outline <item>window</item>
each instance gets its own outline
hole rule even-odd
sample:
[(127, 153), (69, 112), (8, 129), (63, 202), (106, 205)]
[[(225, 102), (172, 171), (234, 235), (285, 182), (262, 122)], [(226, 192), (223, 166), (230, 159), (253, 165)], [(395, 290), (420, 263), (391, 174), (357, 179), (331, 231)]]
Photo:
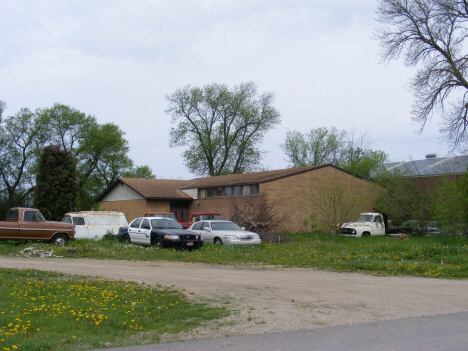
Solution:
[(39, 216), (38, 216), (37, 212), (33, 211), (28, 211), (24, 212), (24, 221), (33, 222), (39, 222), (40, 220)]
[(252, 184), (251, 187), (251, 195), (258, 195), (259, 193), (259, 184)]
[(141, 227), (143, 229), (151, 229), (150, 226), (149, 220), (148, 219), (144, 219), (142, 222)]
[(208, 222), (202, 222), (202, 226), (201, 229), (203, 230), (205, 228), (210, 228), (210, 226)]
[(192, 229), (195, 230), (201, 230), (202, 224), (203, 226), (203, 222), (199, 222), (195, 224), (194, 225)]
[(233, 196), (241, 196), (242, 194), (242, 186), (234, 186), (233, 189)]
[(224, 196), (228, 197), (232, 196), (233, 188), (231, 187), (225, 187), (224, 190)]
[(214, 188), (214, 196), (217, 197), (221, 197), (222, 195), (222, 188)]
[(206, 189), (206, 197), (209, 198), (214, 197), (214, 188), (208, 188), (210, 189)]
[(11, 220), (18, 220), (18, 210), (12, 210), (8, 212), (8, 218), (6, 219)]
[(244, 185), (242, 188), (242, 195), (247, 196), (245, 195), (249, 195), (251, 194), (251, 190), (250, 192), (251, 188), (250, 185)]
[(68, 216), (66, 216), (62, 218), (61, 222), (69, 223), (71, 224), (72, 222), (70, 217)]
[(143, 219), (137, 219), (135, 220), (134, 220), (130, 226), (130, 227), (135, 228), (139, 228), (140, 224), (142, 220)]
[(200, 189), (198, 190), (199, 194), (198, 197), (201, 198), (205, 198), (206, 196), (206, 189)]
[(72, 220), (74, 225), (85, 225), (85, 221), (83, 217), (73, 217)]

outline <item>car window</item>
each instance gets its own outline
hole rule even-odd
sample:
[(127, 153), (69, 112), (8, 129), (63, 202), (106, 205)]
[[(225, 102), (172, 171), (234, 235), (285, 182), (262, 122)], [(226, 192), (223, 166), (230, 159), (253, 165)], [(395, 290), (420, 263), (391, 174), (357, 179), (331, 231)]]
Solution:
[(201, 229), (208, 228), (210, 228), (210, 226), (208, 222), (202, 222), (202, 224)]
[(194, 230), (201, 230), (202, 228), (202, 226), (203, 222), (199, 222), (195, 224), (194, 224), (192, 228)]
[(11, 220), (18, 220), (18, 210), (12, 210), (8, 212), (8, 218), (6, 219)]
[(380, 222), (381, 221), (381, 217), (379, 216), (375, 216), (375, 217), (373, 221), (374, 222)]
[(193, 222), (197, 222), (198, 220), (198, 216), (192, 216), (191, 222), (192, 221)]
[(135, 228), (139, 228), (140, 226), (140, 222), (141, 224), (142, 219), (135, 219), (130, 226), (130, 227)]
[(40, 221), (40, 217), (38, 215), (36, 211), (25, 211), (24, 214), (24, 221), (32, 222), (36, 222)]
[(73, 217), (72, 220), (74, 225), (85, 225), (85, 221), (84, 217)]
[(68, 216), (64, 216), (61, 221), (67, 223), (72, 223), (71, 218)]
[(232, 222), (212, 222), (212, 230), (241, 230), (241, 228), (239, 226)]
[(177, 221), (169, 219), (165, 219), (161, 218), (162, 219), (153, 219), (151, 220), (151, 224), (153, 229), (183, 229), (182, 225), (180, 225)]
[(144, 219), (141, 224), (141, 228), (144, 229), (151, 229), (149, 220), (148, 219)]

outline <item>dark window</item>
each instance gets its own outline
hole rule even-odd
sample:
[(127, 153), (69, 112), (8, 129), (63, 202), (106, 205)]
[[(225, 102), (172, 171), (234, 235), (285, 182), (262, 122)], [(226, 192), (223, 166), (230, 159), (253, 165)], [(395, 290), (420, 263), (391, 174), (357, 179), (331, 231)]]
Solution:
[(201, 229), (203, 222), (199, 222), (195, 224), (194, 224), (192, 229), (195, 230), (201, 230), (202, 228)]
[(222, 195), (222, 188), (214, 188), (214, 196), (217, 197), (221, 197)]
[(144, 229), (151, 229), (150, 226), (149, 220), (148, 219), (144, 219), (141, 225), (141, 228)]
[(233, 189), (233, 196), (241, 196), (242, 194), (242, 186), (234, 186)]
[(142, 220), (143, 219), (137, 219), (135, 220), (134, 220), (130, 226), (130, 227), (135, 228), (139, 228), (140, 224)]
[(206, 189), (206, 197), (209, 198), (214, 197), (214, 188), (208, 188), (210, 189)]
[(225, 187), (224, 190), (224, 196), (228, 197), (231, 196), (232, 196), (233, 189), (231, 188), (233, 187)]
[(73, 217), (72, 220), (74, 225), (85, 225), (85, 221), (83, 217)]
[(18, 220), (18, 210), (13, 210), (8, 212), (8, 218), (6, 219), (11, 220)]
[(381, 217), (380, 216), (376, 216), (373, 221), (374, 222), (378, 222), (379, 223), (381, 221)]
[(28, 211), (24, 212), (24, 221), (33, 222), (39, 222), (40, 220), (39, 216), (38, 216), (37, 212), (33, 211)]
[(251, 194), (254, 195), (258, 195), (259, 193), (259, 184), (252, 184), (251, 187)]
[(201, 229), (208, 228), (210, 228), (209, 223), (207, 222), (202, 222), (202, 224)]

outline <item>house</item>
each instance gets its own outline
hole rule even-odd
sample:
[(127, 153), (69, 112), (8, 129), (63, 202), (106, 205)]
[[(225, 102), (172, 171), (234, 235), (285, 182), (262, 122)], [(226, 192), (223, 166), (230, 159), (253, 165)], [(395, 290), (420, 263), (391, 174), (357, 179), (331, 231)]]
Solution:
[[(285, 223), (289, 231), (297, 231), (303, 229), (304, 209), (299, 200), (306, 189), (337, 183), (344, 185), (361, 197), (366, 197), (375, 186), (373, 183), (352, 174), (338, 167), (327, 164), (323, 165), (249, 173), (197, 178), (189, 180), (148, 179), (120, 178), (107, 189), (96, 199), (102, 209), (118, 211), (125, 213), (129, 221), (148, 212), (174, 212), (179, 221), (188, 221), (190, 212), (219, 212), (224, 219), (231, 219), (233, 203), (239, 200), (255, 200), (263, 197), (275, 206), (276, 213), (288, 213), (285, 217)], [(364, 208), (356, 208), (356, 212), (372, 210), (374, 203), (370, 200)]]

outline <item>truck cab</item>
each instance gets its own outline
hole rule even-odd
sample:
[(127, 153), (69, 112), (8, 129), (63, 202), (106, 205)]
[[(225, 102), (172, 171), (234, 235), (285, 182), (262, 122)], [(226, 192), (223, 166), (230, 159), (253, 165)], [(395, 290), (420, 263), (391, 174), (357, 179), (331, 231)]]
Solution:
[(340, 235), (344, 236), (357, 237), (383, 235), (386, 233), (388, 225), (388, 219), (385, 213), (380, 213), (369, 212), (365, 213), (361, 213), (357, 221), (353, 222), (349, 222), (342, 225), (340, 229)]

